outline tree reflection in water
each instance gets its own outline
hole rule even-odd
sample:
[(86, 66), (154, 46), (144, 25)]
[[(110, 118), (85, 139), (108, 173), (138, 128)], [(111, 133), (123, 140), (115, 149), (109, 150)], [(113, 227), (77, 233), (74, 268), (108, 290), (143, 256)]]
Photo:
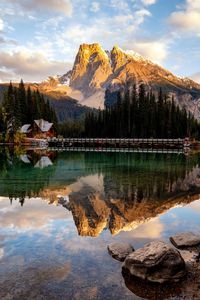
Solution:
[(0, 162), (1, 166), (0, 175), (0, 195), (9, 197), (11, 202), (17, 198), (22, 206), (26, 198), (33, 197), (42, 197), (49, 202), (62, 205), (72, 212), (79, 235), (88, 236), (98, 236), (107, 227), (113, 235), (123, 230), (129, 230), (137, 227), (137, 226), (179, 204), (188, 203), (198, 198), (200, 191), (200, 170), (198, 165), (200, 155), (188, 156), (174, 154), (114, 153), (76, 153), (68, 152), (60, 153), (38, 150), (19, 153), (8, 149), (0, 152)]

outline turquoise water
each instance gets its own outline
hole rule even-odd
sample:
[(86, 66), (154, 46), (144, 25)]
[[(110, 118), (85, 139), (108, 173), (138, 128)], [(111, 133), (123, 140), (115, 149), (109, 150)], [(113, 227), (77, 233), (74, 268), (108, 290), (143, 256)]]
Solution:
[[(200, 155), (186, 156), (181, 154), (103, 153), (84, 153), (64, 152), (60, 153), (37, 150), (17, 152), (6, 149), (1, 149), (0, 154), (0, 299), (148, 299), (147, 292), (130, 285), (121, 273), (121, 263), (111, 258), (107, 252), (107, 245), (112, 241), (129, 242), (137, 249), (147, 242), (158, 239), (168, 241), (169, 236), (177, 232), (188, 231), (199, 233), (200, 225), (200, 170), (199, 165)], [(169, 294), (161, 298), (171, 299)], [(181, 289), (174, 293), (181, 294)]]

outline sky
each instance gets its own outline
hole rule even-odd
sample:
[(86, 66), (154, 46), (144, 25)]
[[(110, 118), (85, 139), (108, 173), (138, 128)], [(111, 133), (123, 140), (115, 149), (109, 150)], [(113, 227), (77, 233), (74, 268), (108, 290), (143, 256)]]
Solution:
[(17, 81), (21, 80), (32, 82), (39, 82), (53, 75), (61, 75), (67, 72), (72, 66), (80, 44), (85, 43), (100, 43), (105, 50), (111, 50), (113, 46), (117, 45), (125, 50), (133, 50), (170, 70), (177, 75), (185, 77), (190, 77), (200, 83), (200, 0), (96, 0), (92, 1), (86, 0), (0, 0), (0, 82)]

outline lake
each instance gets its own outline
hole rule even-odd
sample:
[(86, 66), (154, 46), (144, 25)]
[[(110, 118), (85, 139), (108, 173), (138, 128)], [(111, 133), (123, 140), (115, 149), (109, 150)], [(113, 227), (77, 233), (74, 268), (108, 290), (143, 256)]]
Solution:
[[(135, 153), (56, 152), (43, 150), (24, 150), (0, 149), (0, 299), (135, 299), (150, 299), (148, 286), (144, 288), (137, 283), (131, 283), (121, 274), (121, 263), (113, 259), (107, 252), (107, 245), (114, 241), (127, 242), (132, 244), (136, 249), (153, 240), (160, 240), (169, 241), (169, 236), (181, 231), (192, 231), (199, 234), (200, 226), (200, 154), (191, 155), (177, 154)], [(151, 299), (181, 299), (183, 291), (181, 286), (159, 296), (162, 291), (155, 290)]]

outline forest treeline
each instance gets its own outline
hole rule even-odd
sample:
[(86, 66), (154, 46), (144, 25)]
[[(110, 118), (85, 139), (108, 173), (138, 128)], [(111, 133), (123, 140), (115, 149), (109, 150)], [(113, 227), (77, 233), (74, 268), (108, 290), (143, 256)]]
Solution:
[(125, 92), (119, 92), (117, 102), (111, 106), (107, 107), (103, 110), (94, 110), (86, 114), (84, 119), (80, 120), (68, 120), (61, 124), (57, 124), (57, 119), (55, 111), (50, 104), (38, 90), (32, 91), (29, 86), (26, 90), (22, 80), (17, 88), (11, 82), (6, 92), (5, 90), (3, 102), (0, 108), (0, 133), (4, 133), (5, 139), (9, 140), (19, 129), (23, 124), (31, 124), (34, 120), (42, 118), (53, 123), (57, 129), (57, 134), (66, 137), (92, 137), (135, 138), (178, 138), (189, 137), (200, 138), (200, 124), (191, 114), (187, 112), (185, 108), (181, 109), (175, 102), (173, 96), (171, 99), (160, 90), (157, 94), (150, 92), (146, 92), (144, 84), (140, 85), (138, 89), (134, 86), (132, 90), (128, 90)]
[(127, 90), (125, 93), (118, 93), (118, 101), (113, 105), (97, 112), (91, 112), (86, 115), (84, 127), (84, 135), (88, 137), (108, 137), (125, 138), (123, 137), (132, 138), (182, 138), (188, 136), (198, 138), (200, 137), (200, 124), (191, 114), (187, 112), (185, 108), (181, 109), (178, 105), (176, 105), (173, 96), (171, 99), (162, 93), (161, 88), (157, 96), (153, 92), (146, 93), (144, 85), (142, 83), (137, 91), (135, 85), (131, 92)]
[(32, 124), (34, 120), (40, 119), (42, 118), (50, 122), (53, 122), (56, 126), (57, 122), (57, 118), (54, 109), (50, 105), (48, 99), (46, 101), (43, 96), (38, 90), (32, 91), (29, 86), (26, 90), (22, 79), (18, 86), (14, 86), (10, 82), (8, 89), (4, 93), (3, 101), (0, 107), (0, 132), (3, 132), (8, 139), (17, 133), (21, 126), (25, 124)]

